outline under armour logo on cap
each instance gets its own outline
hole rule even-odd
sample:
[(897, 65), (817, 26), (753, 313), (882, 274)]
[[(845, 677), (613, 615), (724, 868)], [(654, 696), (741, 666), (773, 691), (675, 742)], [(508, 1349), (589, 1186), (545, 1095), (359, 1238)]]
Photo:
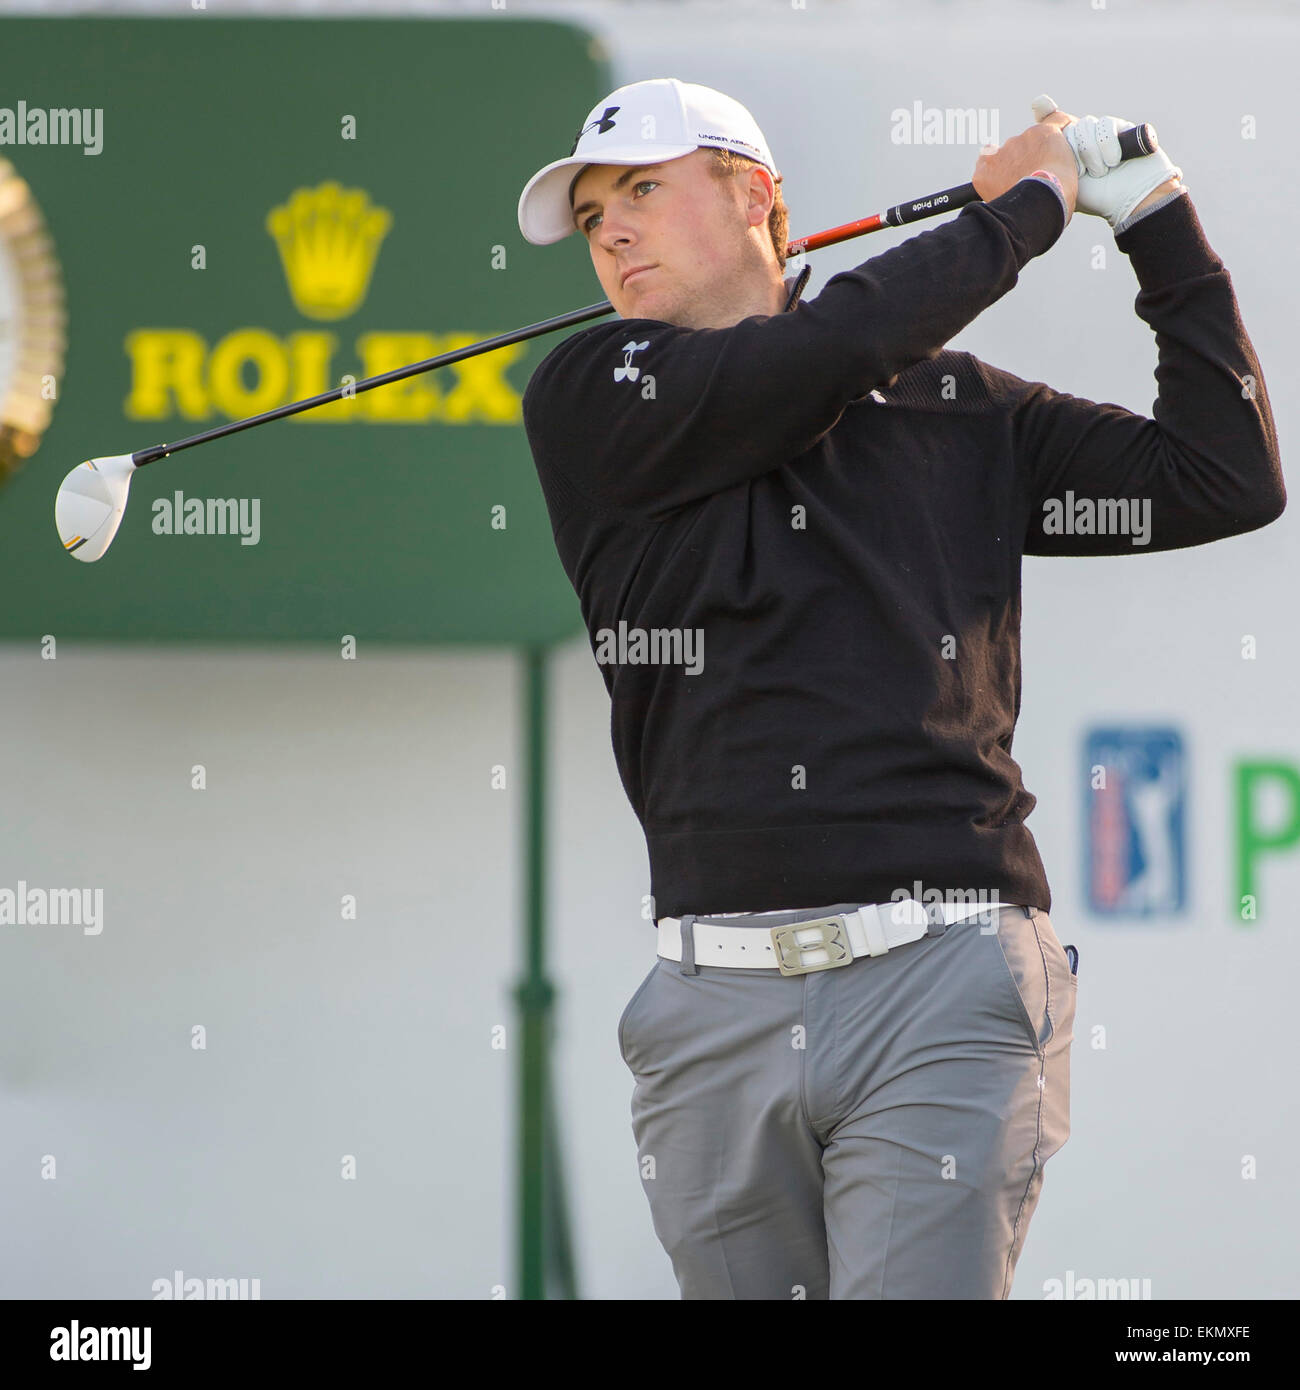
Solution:
[(546, 164), (529, 179), (520, 196), (518, 212), (520, 230), (526, 240), (538, 246), (556, 242), (579, 231), (574, 219), (574, 184), (584, 165), (647, 167), (686, 157), (704, 146), (733, 150), (762, 164), (776, 176), (776, 166), (753, 115), (737, 101), (714, 89), (672, 78), (656, 78), (619, 87), (588, 107), (586, 123), (576, 134), (568, 156)]
[(600, 118), (591, 121), (578, 132), (570, 151), (570, 157), (574, 154), (583, 135), (594, 126), (597, 134), (603, 134), (614, 128), (615, 123), (612, 119), (613, 115), (622, 109), (618, 106), (607, 106)]

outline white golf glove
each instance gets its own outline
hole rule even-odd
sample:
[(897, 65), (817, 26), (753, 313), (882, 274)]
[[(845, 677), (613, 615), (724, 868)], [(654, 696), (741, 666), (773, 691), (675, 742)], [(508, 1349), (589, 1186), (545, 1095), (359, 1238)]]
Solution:
[(1077, 211), (1105, 218), (1113, 229), (1127, 218), (1144, 198), (1169, 179), (1183, 176), (1161, 148), (1151, 154), (1121, 162), (1119, 134), (1136, 124), (1114, 116), (1100, 117), (1087, 115), (1063, 128), (1063, 132), (1075, 155), (1078, 175)]

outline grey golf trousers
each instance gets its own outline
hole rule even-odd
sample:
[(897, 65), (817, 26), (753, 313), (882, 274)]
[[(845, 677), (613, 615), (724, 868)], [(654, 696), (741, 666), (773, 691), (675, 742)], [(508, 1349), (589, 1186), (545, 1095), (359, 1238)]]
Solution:
[[(657, 1236), (670, 1258), (683, 1299), (1006, 1299), (1042, 1185), (1044, 1164), (1069, 1137), (1069, 1058), (1078, 979), (1046, 911), (1005, 904), (886, 953), (804, 975), (689, 964), (658, 957), (618, 1021), (619, 1049), (635, 1080), (631, 1111), (641, 1176)], [(775, 925), (844, 910), (842, 905), (779, 916), (704, 919), (726, 925)]]

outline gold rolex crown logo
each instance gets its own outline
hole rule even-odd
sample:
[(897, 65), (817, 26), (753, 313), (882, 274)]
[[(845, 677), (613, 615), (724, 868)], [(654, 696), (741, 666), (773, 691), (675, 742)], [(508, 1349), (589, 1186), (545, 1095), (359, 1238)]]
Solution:
[(337, 182), (324, 182), (314, 189), (296, 189), (287, 202), (268, 213), (266, 226), (277, 245), (293, 302), (302, 315), (319, 320), (338, 320), (350, 314), (363, 302), (381, 243), (393, 221), (389, 211), (372, 204), (363, 189), (344, 190)]

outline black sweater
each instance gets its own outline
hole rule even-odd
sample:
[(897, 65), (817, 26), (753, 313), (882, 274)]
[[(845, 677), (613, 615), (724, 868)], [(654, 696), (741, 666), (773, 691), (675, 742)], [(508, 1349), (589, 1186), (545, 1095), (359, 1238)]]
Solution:
[[(693, 330), (650, 319), (613, 319), (570, 335), (535, 369), (523, 398), (524, 420), (562, 564), (574, 586), (611, 699), (613, 748), (624, 788), (646, 834), (656, 917), (888, 901), (899, 895), (978, 891), (1050, 911), (1049, 884), (1026, 818), (1036, 804), (1010, 751), (1022, 694), (1019, 640), (1021, 555), (1122, 555), (1197, 545), (1267, 525), (1286, 503), (1275, 430), (1259, 364), (1239, 316), (1229, 275), (1207, 241), (1186, 193), (1116, 237), (1139, 279), (1136, 312), (1156, 331), (1158, 396), (1153, 419), (1026, 381), (943, 345), (1016, 284), (1019, 270), (1059, 239), (1065, 214), (1055, 191), (1030, 179), (832, 278), (812, 301), (720, 329)], [(1148, 543), (1137, 546), (1138, 510), (1125, 533), (1085, 533), (1087, 499), (1131, 499), (1147, 511)], [(659, 664), (641, 664), (634, 630), (696, 634), (697, 649), (661, 647)], [(1050, 501), (1070, 519), (1051, 530)]]

